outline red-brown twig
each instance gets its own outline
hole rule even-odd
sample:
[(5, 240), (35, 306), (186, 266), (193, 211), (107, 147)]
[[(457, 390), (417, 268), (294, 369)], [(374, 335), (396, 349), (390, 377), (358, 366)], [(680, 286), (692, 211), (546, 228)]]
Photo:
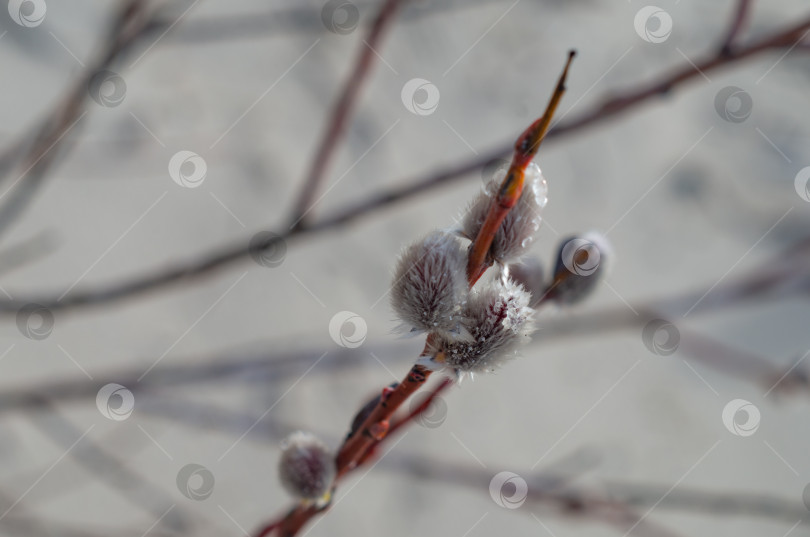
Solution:
[[(516, 141), (512, 167), (498, 190), (498, 196), (493, 201), (487, 219), (475, 239), (469, 251), (467, 278), (468, 285), (472, 287), (489, 265), (486, 256), (498, 227), (521, 195), (525, 170), (535, 155), (552, 119), (555, 110), (564, 92), (564, 83), (574, 54), (572, 50), (543, 116), (532, 124)], [(416, 363), (410, 370), (403, 381), (392, 387), (384, 388), (375, 407), (368, 414), (359, 426), (353, 429), (339, 450), (336, 459), (337, 475), (336, 482), (364, 461), (374, 446), (385, 438), (390, 430), (390, 420), (400, 406), (422, 387), (432, 373), (431, 369)], [(257, 533), (257, 537), (264, 537), (276, 531), (283, 536), (294, 536), (310, 518), (327, 509), (329, 505), (302, 504), (288, 512), (280, 521), (274, 521), (266, 525)], [(433, 351), (432, 338), (428, 336), (423, 355), (436, 352), (440, 355), (442, 351)], [(444, 390), (452, 381), (446, 380), (439, 386)], [(479, 250), (485, 254), (476, 255)], [(398, 428), (404, 424), (399, 421)]]
[[(387, 438), (394, 434), (400, 429), (419, 417), (422, 413), (426, 411), (439, 395), (455, 383), (448, 377), (444, 377), (440, 382), (425, 398), (422, 402), (414, 408), (406, 415), (393, 422), (388, 428), (386, 435)], [(361, 466), (375, 458), (377, 452), (376, 448), (378, 444), (373, 444), (359, 461), (357, 466)]]
[(439, 396), (451, 386), (453, 382), (449, 377), (444, 377), (425, 398), (406, 415), (397, 420), (390, 426), (388, 434), (391, 435), (407, 424), (421, 416)]
[[(249, 246), (249, 237), (238, 242), (206, 253), (189, 261), (177, 263), (159, 271), (146, 273), (104, 286), (73, 292), (60, 299), (56, 295), (20, 296), (13, 300), (0, 300), (0, 313), (15, 314), (24, 304), (37, 303), (52, 311), (102, 305), (123, 299), (166, 288), (179, 282), (211, 275), (249, 257), (253, 250)], [(548, 132), (546, 139), (563, 137), (627, 111), (688, 81), (700, 77), (700, 72), (707, 73), (738, 62), (767, 50), (792, 46), (810, 30), (810, 17), (790, 27), (779, 30), (749, 45), (737, 47), (727, 54), (718, 53), (696, 63), (697, 68), (688, 65), (637, 89), (630, 89), (581, 114), (576, 118), (556, 126)], [(495, 159), (504, 157), (511, 150), (511, 145), (493, 151), (473, 161), (464, 161), (422, 179), (403, 181), (403, 185), (358, 202), (313, 223), (280, 232), (279, 237), (287, 240), (334, 229), (375, 213), (420, 194), (461, 179), (466, 175), (482, 168)]]
[(401, 0), (385, 0), (361, 47), (360, 53), (352, 71), (334, 108), (309, 170), (293, 214), (291, 228), (295, 229), (303, 225), (312, 206), (329, 164), (359, 95), (362, 85), (366, 80), (377, 55), (376, 50), (386, 30), (392, 21)]
[(470, 247), (468, 256), (467, 274), (470, 284), (474, 284), (491, 263), (487, 256), (496, 233), (507, 214), (517, 202), (523, 190), (526, 168), (534, 157), (549, 128), (553, 115), (565, 91), (565, 82), (571, 62), (576, 53), (572, 50), (543, 116), (528, 127), (515, 143), (512, 162), (505, 178), (501, 185), (477, 236)]

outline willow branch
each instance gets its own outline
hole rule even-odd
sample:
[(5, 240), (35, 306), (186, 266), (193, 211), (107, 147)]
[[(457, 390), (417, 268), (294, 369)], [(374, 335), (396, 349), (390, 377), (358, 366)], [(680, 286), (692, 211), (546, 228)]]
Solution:
[[(132, 277), (104, 286), (76, 291), (59, 300), (56, 295), (23, 296), (15, 300), (0, 300), (0, 313), (14, 313), (25, 304), (37, 303), (53, 311), (103, 305), (112, 302), (163, 289), (180, 282), (190, 282), (198, 278), (209, 276), (248, 258), (253, 250), (249, 246), (250, 238), (209, 252), (189, 261), (177, 263), (169, 268)], [(511, 146), (493, 151), (473, 161), (464, 161), (422, 179), (405, 182), (400, 186), (345, 208), (312, 224), (297, 227), (293, 230), (281, 230), (277, 235), (287, 241), (309, 235), (335, 229), (441, 186), (446, 186), (483, 167), (495, 159), (508, 155)], [(699, 72), (690, 64), (661, 77), (655, 82), (637, 89), (632, 87), (575, 118), (552, 128), (546, 136), (549, 140), (568, 135), (633, 109), (656, 96), (666, 94), (676, 87), (699, 76)], [(738, 47), (729, 54), (717, 54), (695, 64), (704, 73), (735, 64), (764, 51), (788, 47), (803, 38), (810, 29), (810, 18), (795, 25), (781, 29), (748, 45)]]
[[(559, 475), (553, 471), (546, 470), (538, 472), (527, 472), (520, 474), (526, 481), (528, 486), (527, 502), (539, 507), (545, 507), (559, 514), (588, 519), (590, 514), (619, 507), (624, 509), (649, 508), (654, 506), (659, 509), (717, 516), (757, 517), (792, 524), (806, 516), (807, 510), (802, 504), (785, 497), (757, 493), (711, 490), (681, 485), (673, 490), (671, 485), (615, 480), (610, 480), (597, 485), (578, 485), (571, 483), (571, 478)], [(399, 456), (380, 465), (383, 470), (392, 470), (405, 473), (410, 476), (456, 486), (486, 491), (493, 472), (478, 467), (445, 460), (438, 460), (423, 456)]]
[(107, 69), (118, 58), (138, 42), (148, 24), (147, 2), (140, 0), (127, 0), (121, 7), (112, 24), (101, 53), (84, 71), (65, 97), (34, 132), (13, 143), (0, 158), (0, 170), (6, 175), (15, 168), (15, 164), (22, 162), (23, 172), (0, 197), (5, 199), (0, 207), (0, 233), (6, 232), (32, 201), (73, 130), (83, 117), (88, 85), (96, 74)]
[(384, 34), (390, 26), (401, 0), (385, 0), (363, 43), (357, 60), (328, 121), (327, 126), (311, 164), (292, 217), (292, 229), (301, 226), (306, 222), (307, 216), (315, 204), (315, 198), (324, 180), (327, 169), (357, 101), (362, 87), (366, 80), (377, 57), (377, 49)]
[[(56, 295), (24, 296), (15, 300), (0, 300), (0, 314), (16, 313), (24, 304), (37, 303), (53, 311), (101, 305), (165, 288), (175, 283), (188, 282), (213, 274), (248, 258), (253, 250), (249, 246), (250, 239), (246, 238), (242, 241), (207, 253), (189, 261), (178, 263), (167, 269), (136, 276), (104, 286), (76, 291), (59, 300)], [(509, 153), (511, 147), (496, 150), (473, 161), (465, 161), (422, 179), (405, 182), (401, 186), (352, 205), (315, 223), (297, 227), (293, 230), (282, 230), (277, 235), (286, 240), (334, 229), (383, 210), (392, 205), (460, 179), (465, 175), (484, 167), (494, 159), (503, 157)], [(692, 65), (687, 65), (646, 86), (636, 89), (632, 87), (575, 118), (551, 129), (545, 138), (552, 139), (565, 136), (635, 108), (653, 97), (667, 93), (676, 87), (699, 76), (699, 72)], [(779, 30), (748, 45), (739, 47), (727, 54), (718, 53), (695, 64), (703, 73), (728, 66), (765, 51), (791, 46), (805, 36), (810, 28), (810, 18), (795, 25)]]
[[(536, 153), (564, 91), (564, 84), (574, 53), (571, 53), (544, 115), (530, 126), (516, 141), (512, 167), (499, 188), (498, 194), (492, 201), (488, 216), (472, 243), (468, 253), (467, 284), (471, 288), (487, 268), (488, 262), (484, 255), (476, 255), (479, 249), (485, 253), (489, 250), (498, 228), (521, 194), (525, 170)], [(410, 370), (402, 382), (383, 389), (379, 397), (370, 404), (363, 407), (355, 420), (360, 425), (354, 426), (336, 455), (336, 478), (334, 487), (347, 474), (369, 459), (373, 448), (387, 437), (390, 427), (390, 421), (400, 406), (425, 384), (433, 371), (417, 363)], [(264, 526), (257, 535), (263, 537), (275, 531), (284, 536), (293, 536), (314, 516), (328, 509), (329, 505), (299, 504), (282, 517)], [(443, 350), (434, 350), (433, 334), (428, 334), (422, 356), (434, 354), (441, 357)], [(442, 391), (450, 381), (439, 384)]]

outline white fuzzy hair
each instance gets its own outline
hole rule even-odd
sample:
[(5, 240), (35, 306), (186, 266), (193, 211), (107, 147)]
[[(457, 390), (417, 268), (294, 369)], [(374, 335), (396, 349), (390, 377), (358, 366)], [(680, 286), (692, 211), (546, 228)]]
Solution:
[(449, 368), (455, 371), (457, 375), (462, 376), (467, 373), (490, 372), (515, 356), (518, 347), (529, 339), (528, 337), (533, 330), (533, 309), (529, 307), (530, 295), (524, 288), (510, 280), (505, 281), (497, 280), (475, 288), (464, 308), (464, 326), (471, 336), (468, 340), (457, 338), (440, 337), (435, 340), (432, 356), (427, 357), (420, 361), (423, 365), (438, 370)]
[(459, 326), (459, 314), (469, 292), (467, 284), (466, 273), (467, 255), (460, 242), (453, 234), (443, 231), (434, 231), (421, 240), (405, 248), (398, 259), (391, 290), (391, 304), (398, 317), (407, 325), (418, 331), (444, 333), (457, 331)]
[[(541, 222), (540, 214), (547, 202), (547, 184), (538, 166), (533, 162), (526, 168), (524, 188), (518, 201), (505, 217), (493, 240), (490, 250), (491, 257), (502, 264), (513, 261), (522, 256), (530, 246)], [(504, 168), (494, 174), (493, 178), (480, 193), (476, 196), (467, 209), (462, 221), (462, 235), (474, 241), (486, 218), (490, 207), (507, 172)]]

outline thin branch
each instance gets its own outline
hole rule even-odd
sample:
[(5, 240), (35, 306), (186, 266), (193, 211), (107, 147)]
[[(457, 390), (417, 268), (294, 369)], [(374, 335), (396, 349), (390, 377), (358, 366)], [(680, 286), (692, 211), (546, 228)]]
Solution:
[(721, 49), (721, 53), (725, 55), (730, 54), (739, 35), (747, 24), (748, 19), (752, 2), (751, 0), (737, 0), (737, 4), (735, 10), (733, 19), (728, 32), (722, 43)]
[[(324, 35), (325, 29), (322, 21), (321, 4), (313, 6), (297, 5), (286, 8), (259, 9), (249, 13), (221, 13), (215, 16), (193, 18), (166, 38), (166, 45), (192, 45), (209, 44), (216, 41), (241, 39), (272, 38), (293, 34)], [(452, 11), (457, 16), (459, 11), (476, 9), (490, 5), (506, 4), (508, 0), (447, 0), (442, 2), (415, 5), (413, 9), (405, 9), (397, 19), (399, 23), (417, 22), (423, 19)], [(167, 16), (155, 22), (150, 29), (150, 34), (158, 35), (175, 22), (175, 18)], [(361, 14), (377, 6), (379, 2), (354, 0), (353, 3)], [(357, 26), (367, 26), (362, 17)]]
[(324, 180), (327, 169), (336, 148), (342, 136), (360, 93), (361, 88), (367, 79), (377, 57), (377, 50), (386, 31), (390, 26), (402, 0), (385, 0), (367, 36), (363, 41), (358, 58), (334, 108), (309, 170), (291, 219), (291, 227), (295, 228), (305, 225), (317, 195)]
[[(183, 533), (189, 530), (191, 526), (190, 519), (179, 510), (175, 510), (167, 516), (163, 516), (175, 501), (160, 488), (143, 479), (140, 473), (131, 470), (121, 461), (88, 438), (86, 438), (70, 452), (70, 457), (78, 464), (83, 467), (96, 478), (105, 483), (133, 504), (152, 516), (161, 520), (161, 525), (164, 529)], [(83, 432), (64, 416), (47, 399), (41, 398), (41, 405), (47, 412), (38, 416), (31, 422), (63, 449), (70, 445), (75, 439), (82, 436)]]
[[(512, 167), (500, 185), (497, 196), (493, 200), (486, 220), (474, 238), (468, 252), (467, 283), (471, 289), (489, 264), (485, 255), (489, 250), (498, 227), (519, 198), (522, 190), (525, 170), (531, 162), (550, 124), (555, 110), (564, 92), (564, 83), (574, 54), (572, 50), (543, 117), (534, 122), (516, 141)], [(410, 370), (402, 382), (384, 388), (378, 399), (363, 407), (355, 420), (360, 425), (353, 426), (335, 458), (336, 470), (335, 488), (340, 479), (369, 459), (372, 449), (387, 437), (391, 420), (399, 407), (423, 386), (433, 371), (417, 362)], [(266, 524), (257, 534), (262, 537), (274, 531), (284, 536), (296, 535), (312, 517), (328, 509), (329, 505), (299, 504), (277, 520)], [(422, 356), (434, 355), (437, 362), (442, 362), (443, 350), (433, 350), (435, 334), (431, 332), (427, 337)], [(445, 389), (450, 382), (440, 384), (441, 389)]]
[[(249, 257), (255, 248), (249, 248), (249, 237), (236, 244), (224, 247), (184, 263), (178, 263), (166, 269), (133, 277), (98, 288), (81, 290), (68, 295), (61, 300), (51, 295), (22, 297), (16, 300), (0, 300), (0, 314), (16, 313), (24, 304), (37, 303), (53, 311), (100, 305), (162, 289), (179, 282), (211, 275)], [(507, 156), (512, 145), (492, 152), (474, 161), (465, 161), (423, 179), (406, 182), (401, 186), (358, 203), (309, 225), (279, 232), (277, 236), (286, 241), (308, 234), (312, 234), (334, 229), (430, 190), (451, 183), (499, 158)], [(562, 137), (632, 109), (655, 96), (663, 94), (700, 75), (690, 64), (640, 89), (631, 89), (582, 114), (577, 118), (551, 129), (546, 137), (550, 139)], [(810, 28), (810, 18), (796, 25), (776, 32), (747, 46), (738, 48), (729, 55), (718, 54), (697, 64), (701, 71), (706, 72), (736, 63), (763, 51), (790, 46), (801, 38)], [(268, 246), (274, 245), (277, 239), (268, 240)]]
[[(210, 356), (197, 356), (177, 361), (177, 365), (160, 365), (153, 374), (137, 382), (142, 373), (142, 368), (113, 371), (101, 378), (90, 381), (83, 378), (22, 386), (13, 390), (0, 390), (0, 413), (40, 407), (40, 395), (47, 395), (49, 400), (62, 403), (95, 397), (99, 386), (116, 381), (134, 390), (154, 392), (179, 386), (232, 379), (238, 381), (274, 383), (298, 376), (312, 365), (323, 353), (323, 349), (316, 347), (310, 349), (250, 352), (242, 350), (226, 350)], [(760, 264), (726, 283), (717, 286), (689, 315), (689, 319), (751, 304), (806, 295), (810, 292), (810, 239), (806, 239), (773, 254)], [(543, 345), (561, 339), (600, 337), (604, 333), (622, 330), (640, 330), (652, 319), (664, 317), (677, 324), (682, 317), (706, 292), (704, 287), (642, 302), (631, 303), (632, 310), (623, 304), (559, 316), (543, 317), (543, 338), (533, 340), (532, 345)], [(754, 382), (769, 390), (785, 372), (768, 363), (753, 364), (765, 358), (745, 354), (745, 367), (740, 367), (740, 354), (731, 360), (733, 354), (729, 348), (719, 354), (694, 340), (691, 331), (681, 328), (682, 343), (679, 349), (728, 374)], [(366, 359), (350, 349), (342, 348), (330, 351), (330, 355), (316, 371), (331, 374), (364, 364)], [(773, 390), (781, 392), (806, 385), (810, 369), (796, 366)], [(399, 346), (386, 346), (370, 351), (380, 355), (399, 355)], [(706, 339), (695, 333), (695, 338)]]
[[(758, 517), (793, 524), (798, 520), (806, 518), (807, 510), (802, 504), (788, 498), (761, 494), (736, 491), (714, 491), (682, 485), (673, 490), (670, 485), (611, 480), (597, 485), (577, 485), (570, 483), (571, 477), (563, 478), (554, 469), (545, 471), (519, 473), (528, 484), (527, 501), (539, 506), (549, 508), (560, 514), (578, 517), (621, 506), (625, 509), (632, 508), (649, 508), (653, 506), (657, 509), (679, 511), (716, 516)], [(446, 460), (439, 461), (422, 455), (418, 457), (399, 455), (386, 460), (380, 465), (383, 470), (403, 472), (408, 475), (452, 485), (486, 491), (492, 477), (491, 471), (474, 466)]]
[(548, 130), (555, 112), (566, 90), (565, 83), (571, 63), (575, 55), (575, 51), (570, 51), (567, 62), (560, 76), (543, 116), (534, 122), (515, 142), (512, 162), (504, 180), (493, 201), (477, 236), (470, 246), (467, 269), (467, 275), (472, 285), (492, 263), (488, 254), (493, 240), (504, 219), (517, 202), (523, 190), (526, 169), (536, 154)]
[[(22, 163), (23, 172), (0, 198), (6, 197), (0, 208), (0, 233), (6, 232), (33, 200), (42, 185), (47, 174), (61, 152), (72, 131), (84, 116), (83, 105), (87, 98), (88, 87), (95, 75), (109, 68), (112, 63), (139, 41), (148, 22), (146, 1), (140, 0), (127, 0), (120, 8), (111, 26), (99, 57), (87, 67), (66, 96), (32, 134), (23, 136), (20, 140), (12, 144), (0, 158), (0, 170), (7, 173), (14, 169), (13, 163)], [(17, 152), (24, 148), (28, 149), (20, 156)]]

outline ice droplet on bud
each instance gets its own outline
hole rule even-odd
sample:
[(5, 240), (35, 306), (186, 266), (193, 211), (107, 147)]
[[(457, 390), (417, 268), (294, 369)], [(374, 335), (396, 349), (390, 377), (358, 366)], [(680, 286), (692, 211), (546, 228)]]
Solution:
[[(505, 217), (493, 240), (490, 251), (492, 257), (503, 264), (515, 260), (524, 254), (531, 243), (531, 239), (540, 226), (542, 209), (547, 204), (547, 185), (538, 166), (533, 162), (526, 168), (524, 188), (518, 201)], [(467, 238), (474, 239), (480, 230), (487, 216), (490, 206), (495, 198), (501, 180), (505, 177), (505, 172), (501, 175), (497, 174), (482, 192), (470, 204), (462, 220), (462, 232)]]

